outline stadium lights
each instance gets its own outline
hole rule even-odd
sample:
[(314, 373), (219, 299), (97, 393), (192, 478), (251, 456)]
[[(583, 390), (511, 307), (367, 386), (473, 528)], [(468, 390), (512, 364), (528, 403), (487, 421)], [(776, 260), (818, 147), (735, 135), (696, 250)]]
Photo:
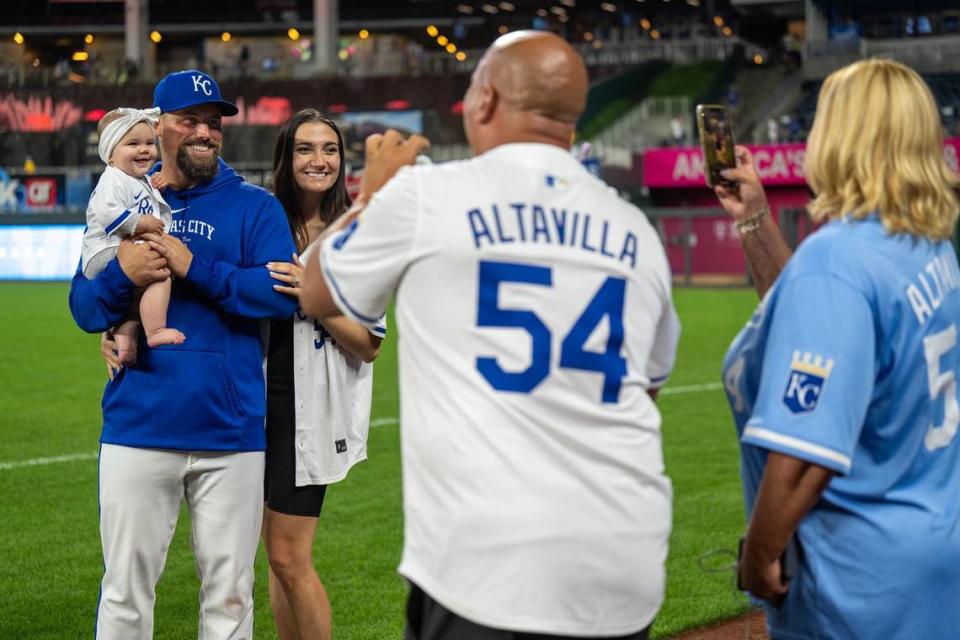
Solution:
[(14, 42), (18, 45), (22, 45), (24, 42), (24, 37), (20, 32), (16, 32), (13, 37)]
[(576, 6), (576, 4), (575, 0), (560, 0), (560, 4), (564, 5), (564, 6), (572, 8)]
[(455, 56), (457, 60), (461, 62), (465, 61), (467, 57), (466, 53), (462, 51), (458, 51)]
[(84, 39), (84, 43), (88, 45), (93, 44), (94, 40), (94, 36), (89, 33), (85, 35)]
[(432, 31), (435, 36), (436, 34), (436, 40), (437, 44), (451, 54), (457, 54), (459, 60), (459, 54), (457, 45), (451, 41), (448, 37), (439, 33), (435, 26), (431, 25), (427, 30), (429, 35)]
[(76, 62), (84, 62), (88, 60), (89, 56), (88, 52), (84, 51), (77, 51), (72, 54), (72, 60)]
[(228, 42), (231, 40), (232, 36), (230, 33), (225, 31), (221, 35), (221, 40), (224, 42)]
[(483, 11), (489, 14), (494, 14), (498, 13), (499, 9), (495, 6), (490, 4), (484, 4), (480, 7)]
[(156, 43), (160, 43), (162, 39), (162, 34), (158, 31), (155, 30), (150, 33), (150, 38), (152, 42)]
[(608, 2), (605, 2), (601, 4), (601, 8), (605, 11), (610, 12), (612, 13), (617, 11), (617, 7), (613, 4)]
[(456, 7), (458, 11), (465, 14), (471, 15), (475, 12), (472, 6), (464, 4), (460, 4)]
[(288, 37), (293, 41), (297, 41), (300, 37), (300, 32), (295, 28), (291, 27), (287, 32)]
[(426, 27), (426, 29), (427, 34), (431, 37), (435, 37), (437, 36), (439, 32), (436, 26), (432, 25), (430, 25)]
[(361, 29), (358, 34), (358, 35), (361, 40), (365, 40), (369, 38), (370, 32), (366, 29)]
[(515, 10), (515, 5), (510, 2), (502, 1), (498, 3), (499, 8), (504, 11), (511, 12)]
[(687, 4), (694, 7), (699, 7), (701, 3), (700, 0), (686, 0)]

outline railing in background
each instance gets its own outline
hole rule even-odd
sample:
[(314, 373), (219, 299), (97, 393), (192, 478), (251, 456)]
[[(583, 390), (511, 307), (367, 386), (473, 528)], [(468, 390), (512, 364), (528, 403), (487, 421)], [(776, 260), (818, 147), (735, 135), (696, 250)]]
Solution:
[(721, 243), (710, 243), (716, 246), (709, 249), (723, 257), (708, 271), (695, 269), (695, 252), (699, 247), (702, 254), (704, 245), (700, 237), (708, 238), (712, 235), (718, 235), (721, 240), (734, 237), (735, 231), (730, 228), (729, 216), (720, 208), (643, 208), (644, 212), (657, 230), (664, 245), (675, 283), (688, 286), (704, 284), (737, 286), (749, 283), (749, 277), (742, 263), (742, 257), (736, 253), (736, 247), (725, 246)]
[(670, 140), (669, 121), (676, 116), (686, 123), (692, 110), (690, 97), (684, 96), (654, 96), (646, 98), (637, 106), (615, 121), (590, 141), (596, 150), (604, 150), (611, 154), (616, 166), (631, 167), (630, 159), (623, 160), (625, 154), (639, 153), (649, 147), (659, 145), (663, 139)]
[(676, 64), (687, 64), (704, 60), (715, 60), (724, 61), (731, 57), (739, 48), (743, 49), (744, 56), (750, 59), (755, 55), (767, 56), (766, 50), (737, 36), (726, 38), (704, 38), (675, 40), (665, 39), (648, 41), (613, 43), (605, 43), (599, 48), (587, 45), (581, 45), (577, 47), (588, 65), (631, 65), (653, 60), (663, 60)]
[(858, 60), (873, 57), (883, 57), (892, 58), (910, 66), (920, 73), (954, 72), (960, 55), (960, 35), (913, 38), (874, 39), (862, 38), (858, 40), (846, 41), (813, 41), (804, 44), (804, 76), (808, 79), (822, 79), (837, 69)]
[[(644, 212), (658, 231), (665, 248), (676, 284), (687, 286), (742, 286), (752, 284), (739, 238), (732, 219), (722, 208), (672, 208), (645, 208)], [(793, 208), (781, 207), (778, 211), (778, 225), (789, 246), (793, 248), (817, 228), (803, 208)]]
[[(575, 45), (588, 66), (630, 66), (653, 60), (663, 60), (677, 64), (685, 64), (702, 60), (726, 60), (740, 47), (750, 59), (756, 54), (767, 55), (765, 50), (737, 37), (673, 40), (663, 39), (654, 41), (604, 42), (598, 46), (583, 44)], [(457, 73), (470, 74), (484, 52), (479, 49), (465, 49), (466, 59), (462, 61), (443, 51), (424, 51), (412, 54), (402, 51), (370, 52), (338, 62), (336, 74), (344, 77), (361, 78), (431, 75)], [(148, 77), (142, 69), (135, 77), (113, 61), (103, 60), (90, 65), (87, 75), (57, 73), (52, 66), (16, 66), (8, 63), (0, 67), (0, 88), (9, 89), (67, 86), (76, 83), (96, 85), (119, 85), (131, 83), (153, 83), (168, 72), (184, 69), (187, 63), (158, 64), (153, 75)], [(217, 77), (220, 82), (236, 79), (269, 80), (309, 79), (317, 75), (315, 68), (305, 63), (285, 59), (268, 72), (254, 65), (195, 65)]]

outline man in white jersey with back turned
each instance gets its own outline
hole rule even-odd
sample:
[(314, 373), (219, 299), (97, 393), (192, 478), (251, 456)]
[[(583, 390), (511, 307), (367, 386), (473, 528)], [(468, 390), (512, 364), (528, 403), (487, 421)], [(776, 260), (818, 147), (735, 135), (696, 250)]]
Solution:
[(390, 132), (369, 139), (361, 201), (367, 203), (362, 215), (323, 241), (320, 258), (308, 261), (301, 305), (314, 318), (343, 314), (369, 326), (381, 316), (394, 291), (399, 335), (405, 538), (400, 571), (411, 583), (406, 635), (409, 640), (509, 640), (542, 636), (644, 639), (664, 597), (664, 569), (671, 516), (671, 486), (663, 471), (659, 413), (652, 399), (672, 368), (679, 327), (671, 302), (669, 269), (659, 238), (643, 214), (583, 168), (567, 150), (586, 99), (587, 73), (581, 57), (561, 38), (544, 32), (518, 32), (499, 39), (481, 59), (464, 100), (464, 126), (475, 157), (468, 161), (396, 169), (411, 162), (427, 141)]

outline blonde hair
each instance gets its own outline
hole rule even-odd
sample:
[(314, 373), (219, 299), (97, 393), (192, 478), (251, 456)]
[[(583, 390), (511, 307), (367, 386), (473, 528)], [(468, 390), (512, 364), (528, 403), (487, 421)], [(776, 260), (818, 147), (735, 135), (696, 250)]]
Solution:
[(112, 122), (124, 116), (119, 109), (114, 109), (103, 115), (97, 125), (97, 130), (98, 134), (102, 134), (103, 130)]
[(860, 219), (877, 210), (886, 229), (892, 233), (905, 233), (937, 239), (950, 238), (957, 220), (958, 201), (954, 190), (960, 181), (947, 167), (943, 154), (943, 133), (937, 107), (929, 88), (915, 71), (893, 60), (871, 59), (857, 62), (832, 73), (825, 81), (819, 95), (814, 123), (808, 139), (805, 164), (806, 179), (817, 196), (807, 207), (815, 220), (845, 215)]

